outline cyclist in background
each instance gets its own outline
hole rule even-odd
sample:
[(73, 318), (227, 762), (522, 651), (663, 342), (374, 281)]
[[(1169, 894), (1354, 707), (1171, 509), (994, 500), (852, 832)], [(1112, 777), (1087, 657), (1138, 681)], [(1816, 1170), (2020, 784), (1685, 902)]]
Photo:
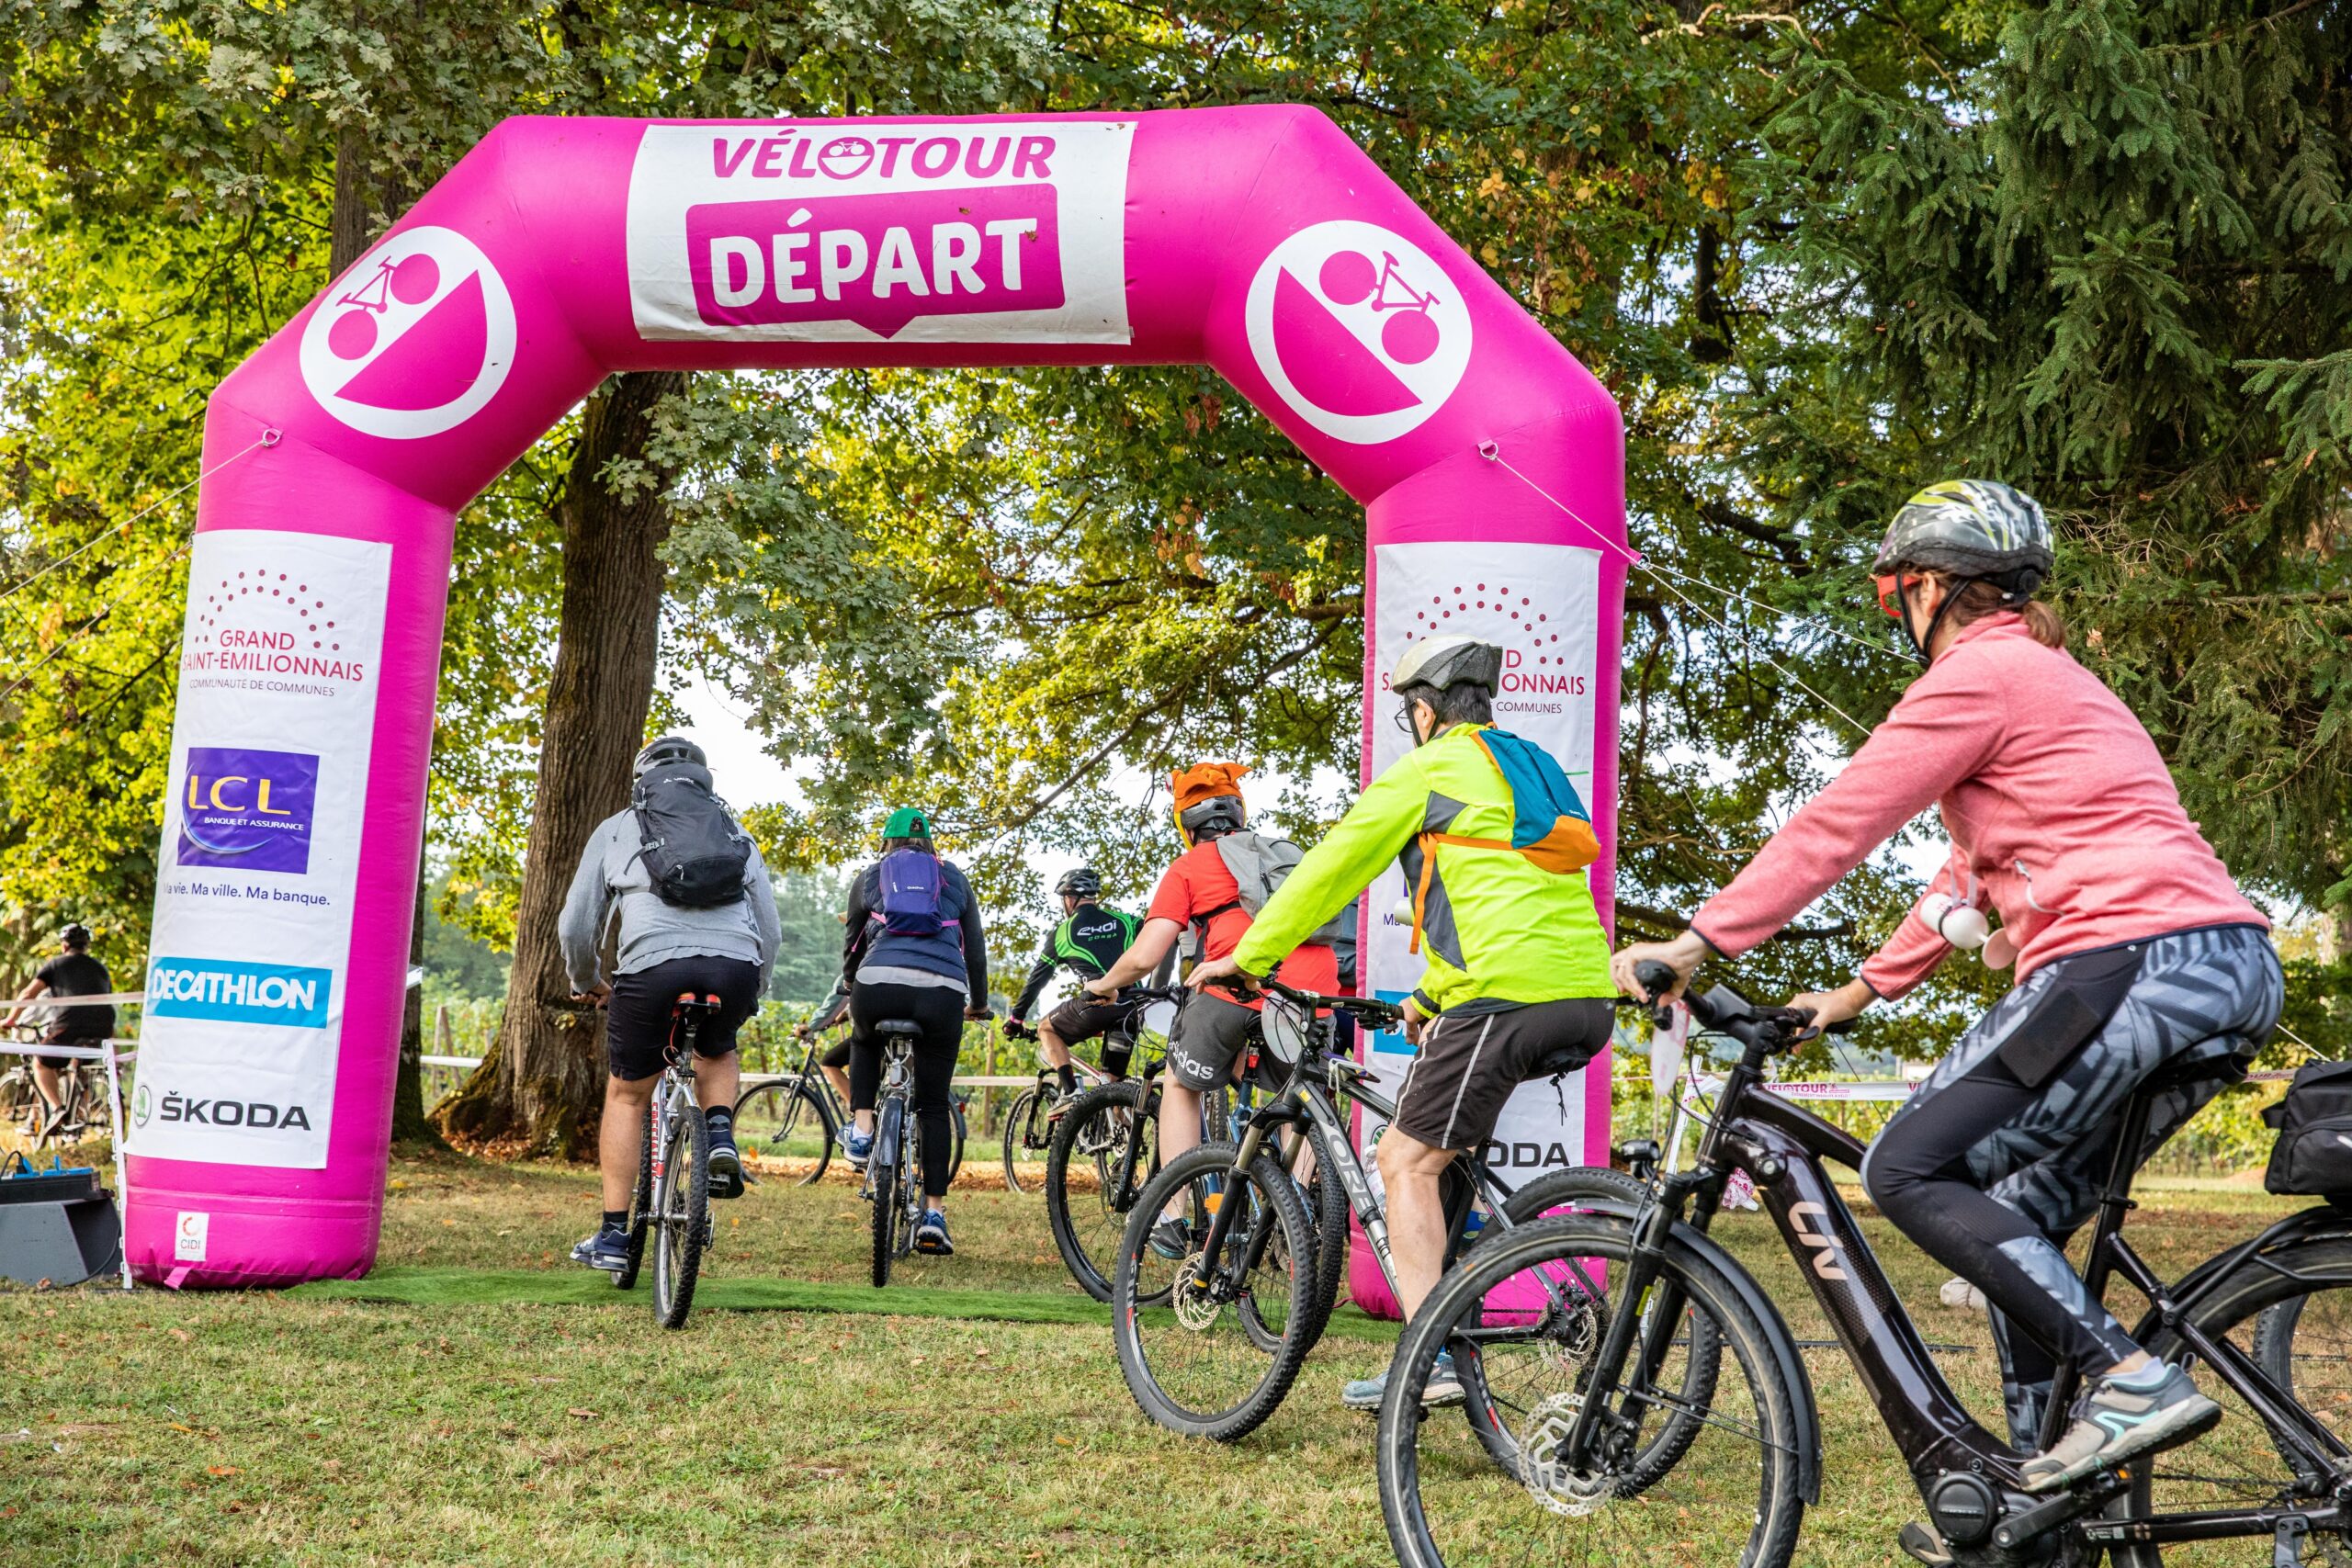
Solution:
[[(805, 1042), (840, 1023), (847, 1015), (851, 990), (846, 977), (838, 978), (833, 988), (807, 1021), (796, 1027), (795, 1035)], [(842, 1105), (850, 1104), (851, 1091), (848, 1070), (854, 1053), (853, 1040), (846, 1034), (819, 1056), (818, 1066)], [(845, 1122), (837, 1132), (836, 1140), (846, 1155), (850, 1154), (854, 1122)], [(864, 1168), (864, 1156), (850, 1155), (852, 1168)]]
[[(1171, 775), (1176, 820), (1187, 848), (1164, 874), (1151, 900), (1141, 933), (1116, 963), (1086, 989), (1106, 1000), (1154, 973), (1185, 933), (1193, 933), (1201, 960), (1225, 959), (1252, 925), (1238, 881), (1218, 848), (1218, 840), (1248, 832), (1246, 807), (1238, 784), (1248, 770), (1238, 763), (1199, 763)], [(1233, 1080), (1256, 1033), (1262, 999), (1236, 986), (1198, 990), (1181, 1010), (1168, 1045), (1158, 1138), (1162, 1161), (1171, 1161), (1200, 1144), (1203, 1100), (1222, 1083)], [(1285, 981), (1301, 988), (1330, 994), (1338, 985), (1337, 959), (1332, 948), (1318, 942), (1287, 945), (1280, 955)], [(1163, 1215), (1152, 1234), (1152, 1247), (1160, 1256), (1182, 1259), (1191, 1249), (1189, 1228), (1180, 1213)]]
[[(1504, 658), (1500, 648), (1460, 635), (1437, 635), (1408, 646), (1390, 677), (1415, 748), (1377, 778), (1273, 893), (1231, 952), (1195, 969), (1191, 983), (1266, 976), (1299, 937), (1351, 906), (1391, 861), (1400, 862), (1413, 896), (1413, 945), (1426, 969), (1404, 1004), (1408, 1035), (1419, 1048), (1375, 1156), (1386, 1196), (1392, 1259), (1402, 1310), (1408, 1320), (1441, 1279), (1448, 1236), (1440, 1181), (1448, 1164), (1488, 1141), (1507, 1101), (1521, 1083), (1580, 1069), (1608, 1043), (1615, 1020), (1608, 947), (1585, 874), (1600, 848), (1583, 804), (1555, 759), (1536, 746), (1492, 726), (1492, 701)], [(1449, 1354), (1441, 1356), (1423, 1399), (1430, 1404), (1457, 1404), (1464, 1397)], [(1343, 1404), (1376, 1411), (1385, 1390), (1385, 1371), (1343, 1387)]]
[(894, 809), (884, 828), (881, 858), (852, 881), (845, 919), (844, 973), (854, 1029), (850, 1079), (854, 1127), (846, 1145), (853, 1163), (864, 1163), (871, 1155), (883, 1065), (874, 1027), (885, 1020), (912, 1021), (922, 1031), (912, 1052), (913, 1106), (920, 1132), (925, 1212), (914, 1237), (918, 1251), (952, 1255), (944, 1207), (953, 1156), (952, 1088), (966, 1019), (987, 1020), (988, 963), (980, 912), (963, 869), (936, 855), (928, 814), (914, 807)]
[(696, 1093), (711, 1130), (710, 1188), (713, 1198), (739, 1198), (744, 1187), (733, 1135), (732, 1111), (741, 1082), (736, 1034), (758, 1007), (781, 936), (774, 889), (757, 846), (736, 829), (743, 859), (741, 891), (732, 900), (706, 907), (684, 906), (663, 897), (650, 867), (638, 810), (647, 800), (691, 800), (721, 830), (734, 824), (715, 794), (704, 750), (691, 741), (673, 735), (643, 747), (633, 764), (632, 805), (599, 824), (585, 847), (557, 924), (573, 996), (605, 1007), (608, 1072), (599, 1140), (604, 1206), (599, 1232), (574, 1246), (572, 1258), (599, 1270), (626, 1268), (628, 1208), (639, 1167), (648, 1108), (673, 1031), (673, 1009), (681, 993), (718, 996), (721, 1009), (696, 1037)]
[[(76, 923), (68, 925), (60, 935), (61, 953), (42, 964), (19, 994), (0, 1028), (15, 1026), (28, 1010), (27, 1005), (47, 995), (58, 999), (106, 996), (113, 990), (107, 966), (88, 953), (92, 936), (86, 928)], [(94, 1048), (111, 1035), (117, 1019), (110, 1002), (60, 1008), (42, 1032), (45, 1044)], [(64, 1089), (59, 1074), (73, 1067), (76, 1059), (63, 1056), (34, 1056), (31, 1076), (48, 1111), (54, 1111), (64, 1102)]]
[[(1092, 868), (1081, 866), (1066, 873), (1056, 886), (1066, 917), (1052, 930), (1003, 1025), (1007, 1037), (1016, 1036), (1053, 974), (1066, 965), (1082, 985), (1105, 974), (1135, 942), (1141, 923), (1137, 918), (1102, 904), (1102, 879)], [(1071, 1046), (1089, 1039), (1106, 1038), (1102, 1065), (1112, 1079), (1124, 1078), (1132, 1053), (1132, 1036), (1125, 1030), (1135, 1006), (1132, 988), (1114, 997), (1101, 998), (1083, 988), (1045, 1016), (1036, 1032), (1046, 1063), (1056, 1069), (1063, 1100), (1075, 1093), (1076, 1082)]]
[[(1618, 983), (1634, 989), (1636, 964), (1659, 960), (1686, 979), (1710, 953), (1734, 958), (1768, 939), (1931, 803), (1939, 807), (1953, 850), (1920, 900), (1854, 979), (1834, 991), (1792, 998), (1826, 1025), (1908, 993), (1959, 946), (1981, 948), (1989, 965), (2018, 968), (2016, 987), (1959, 1041), (1871, 1145), (1861, 1175), (1885, 1216), (1931, 1256), (1979, 1288), (1993, 1305), (2014, 1445), (2034, 1453), (2057, 1360), (2067, 1358), (2084, 1373), (2086, 1393), (2063, 1436), (2022, 1468), (2029, 1491), (2047, 1491), (2189, 1437), (2216, 1410), (2183, 1370), (2154, 1359), (2086, 1290), (2063, 1253), (2067, 1238), (2090, 1216), (2128, 1100), (2159, 1068), (2201, 1063), (2214, 1071), (2165, 1092), (2151, 1116), (2143, 1160), (2249, 1060), (2277, 1024), (2284, 981), (2265, 920), (2185, 812), (2161, 754), (2132, 712), (2067, 653), (2058, 615), (2031, 597), (2053, 568), (2051, 529), (2038, 503), (2005, 484), (1941, 482), (1913, 496), (1894, 519), (1874, 564), (1882, 606), (1901, 624), (1925, 671), (1844, 767), (1670, 942), (1629, 945), (1614, 960)], [(1914, 1524), (1904, 1545), (1923, 1562), (1950, 1562), (1941, 1541)]]

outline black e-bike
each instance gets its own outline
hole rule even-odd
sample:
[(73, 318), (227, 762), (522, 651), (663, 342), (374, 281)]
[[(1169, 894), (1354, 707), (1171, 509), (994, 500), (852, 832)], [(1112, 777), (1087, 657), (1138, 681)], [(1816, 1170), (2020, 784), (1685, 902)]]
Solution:
[[(2119, 1277), (2149, 1302), (2134, 1337), (2155, 1354), (2188, 1368), (2223, 1416), (2194, 1441), (2038, 1495), (2021, 1485), (2021, 1454), (1974, 1421), (1936, 1366), (1825, 1166), (1859, 1167), (1864, 1148), (1853, 1136), (1764, 1089), (1767, 1061), (1806, 1036), (1810, 1017), (1716, 989), (1689, 1000), (1693, 1021), (1743, 1048), (1722, 1086), (1689, 1169), (1656, 1171), (1642, 1200), (1604, 1212), (1537, 1221), (1487, 1238), (1444, 1280), (1401, 1339), (1376, 1438), (1380, 1494), (1392, 1544), (1406, 1568), (1505, 1562), (1663, 1562), (1778, 1568), (1792, 1562), (1806, 1507), (1822, 1497), (1822, 1428), (1807, 1371), (1785, 1321), (1759, 1283), (1706, 1234), (1734, 1172), (1747, 1173), (1896, 1446), (1956, 1568), (2093, 1564), (2350, 1562), (2352, 1368), (2343, 1337), (2313, 1327), (2343, 1321), (2352, 1291), (2352, 1216), (2327, 1204), (2301, 1212), (2167, 1283), (2120, 1234), (2152, 1100), (2172, 1084), (2144, 1084), (2127, 1109), (2110, 1170), (2101, 1186), (2084, 1275), (2094, 1299)], [(1487, 1390), (1511, 1391), (1485, 1424), (1512, 1438), (1505, 1454), (1462, 1441), (1462, 1423), (1423, 1420), (1419, 1400), (1437, 1354), (1449, 1348)], [(1480, 1304), (1507, 1281), (1532, 1285), (1545, 1305), (1498, 1322)], [(2041, 1442), (2055, 1439), (2077, 1391), (2062, 1373)], [(1673, 982), (1660, 967), (1641, 976), (1654, 997)], [(1694, 1440), (1660, 1448), (1660, 1427), (1679, 1427)], [(1728, 1356), (1695, 1376), (1690, 1359)]]

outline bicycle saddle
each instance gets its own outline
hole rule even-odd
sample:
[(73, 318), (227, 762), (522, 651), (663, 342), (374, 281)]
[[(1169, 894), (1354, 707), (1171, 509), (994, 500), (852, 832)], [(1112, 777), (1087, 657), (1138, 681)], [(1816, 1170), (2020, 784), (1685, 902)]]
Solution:
[(901, 1035), (920, 1037), (924, 1032), (922, 1026), (914, 1021), (903, 1020), (882, 1020), (876, 1024), (875, 1032), (879, 1035)]

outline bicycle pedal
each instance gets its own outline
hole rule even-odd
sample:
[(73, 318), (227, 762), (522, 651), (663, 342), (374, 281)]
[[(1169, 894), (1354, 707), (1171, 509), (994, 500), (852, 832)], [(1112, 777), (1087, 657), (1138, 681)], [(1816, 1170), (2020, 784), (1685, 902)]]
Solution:
[(2131, 1463), (2150, 1457), (2143, 1453), (2125, 1462), (2124, 1467), (2097, 1473), (2074, 1483), (2073, 1487), (2001, 1521), (1993, 1531), (1992, 1543), (2003, 1549), (2013, 1549), (2041, 1537), (2057, 1527), (2099, 1508), (2130, 1486), (2125, 1472)]

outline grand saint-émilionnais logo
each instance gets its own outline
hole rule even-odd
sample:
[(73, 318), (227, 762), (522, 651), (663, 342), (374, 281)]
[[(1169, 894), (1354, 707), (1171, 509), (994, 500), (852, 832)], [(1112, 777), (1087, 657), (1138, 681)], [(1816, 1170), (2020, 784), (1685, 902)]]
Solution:
[[(1459, 615), (1470, 625), (1457, 628), (1498, 643), (1504, 648), (1504, 670), (1498, 696), (1517, 695), (1582, 697), (1589, 691), (1586, 672), (1571, 668), (1571, 654), (1564, 649), (1561, 626), (1548, 610), (1538, 608), (1533, 595), (1498, 578), (1489, 581), (1464, 580), (1430, 596), (1428, 604), (1417, 608), (1405, 635), (1411, 641), (1444, 629)], [(1388, 676), (1383, 673), (1383, 689), (1386, 690)]]
[(189, 623), (183, 642), (182, 670), (190, 674), (241, 673), (306, 678), (357, 684), (367, 681), (370, 673), (355, 645), (346, 649), (348, 615), (321, 589), (314, 588), (303, 573), (242, 566), (232, 571), (223, 569), (217, 581), (191, 587)]
[(180, 800), (180, 829), (176, 857), (178, 865), (300, 874), (307, 872), (320, 762), (315, 754), (239, 748), (190, 747)]

